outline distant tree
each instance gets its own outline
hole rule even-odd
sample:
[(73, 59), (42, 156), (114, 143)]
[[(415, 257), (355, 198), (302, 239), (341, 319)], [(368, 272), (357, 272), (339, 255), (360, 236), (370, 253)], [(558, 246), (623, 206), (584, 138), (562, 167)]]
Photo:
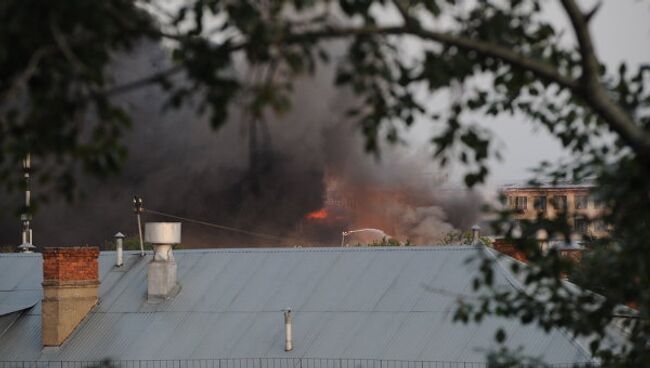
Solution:
[[(452, 230), (446, 234), (442, 241), (442, 244), (447, 245), (473, 245), (474, 241), (472, 231), (468, 231)], [(492, 242), (490, 238), (482, 236), (479, 236), (479, 244), (486, 246), (490, 246)]]
[[(37, 162), (57, 162), (46, 171), (35, 170), (35, 179), (53, 185), (52, 193), (74, 194), (74, 179), (81, 173), (101, 176), (117, 172), (126, 155), (121, 137), (133, 122), (113, 97), (154, 83), (168, 89), (168, 104), (176, 107), (191, 97), (203, 112), (208, 113), (215, 128), (224, 123), (230, 102), (244, 93), (252, 114), (262, 117), (268, 109), (280, 112), (290, 108), (289, 92), (295, 77), (315, 72), (319, 64), (330, 60), (326, 41), (343, 40), (347, 50), (337, 62), (337, 83), (359, 95), (357, 106), (349, 112), (365, 135), (365, 149), (377, 153), (381, 141), (400, 142), (400, 128), (420, 119), (430, 120), (437, 128), (431, 139), (435, 158), (444, 164), (454, 157), (466, 164), (465, 182), (469, 187), (481, 182), (488, 176), (487, 158), (499, 155), (488, 132), (471, 123), (475, 116), (500, 116), (514, 113), (551, 132), (575, 157), (569, 164), (544, 164), (538, 170), (539, 176), (578, 180), (590, 176), (598, 177), (599, 195), (611, 209), (602, 220), (613, 229), (610, 239), (601, 239), (599, 251), (583, 259), (581, 272), (585, 276), (584, 291), (569, 287), (561, 278), (573, 267), (552, 251), (544, 255), (532, 239), (540, 228), (552, 234), (567, 234), (566, 219), (523, 221), (519, 232), (508, 227), (509, 213), (503, 211), (495, 225), (509, 236), (526, 255), (532, 267), (514, 269), (528, 285), (523, 291), (500, 290), (494, 286), (489, 257), (481, 261), (481, 276), (474, 285), (487, 293), (480, 303), (461, 304), (457, 317), (462, 320), (480, 320), (486, 313), (512, 317), (547, 328), (559, 327), (590, 340), (592, 353), (607, 364), (640, 367), (650, 361), (650, 194), (650, 68), (647, 64), (635, 69), (624, 63), (611, 72), (599, 59), (588, 27), (600, 7), (581, 9), (575, 0), (558, 0), (571, 26), (567, 34), (544, 17), (548, 0), (477, 1), (458, 6), (458, 0), (290, 0), (190, 0), (175, 8), (165, 8), (159, 2), (146, 0), (68, 1), (4, 0), (0, 5), (0, 181), (10, 190), (20, 186), (21, 175), (15, 168), (28, 151)], [(114, 55), (130, 50), (145, 38), (164, 41), (174, 63), (170, 68), (122, 85), (113, 84), (108, 68)], [(627, 331), (625, 344), (607, 346), (601, 343), (613, 318), (621, 318), (619, 305), (635, 304), (636, 314), (624, 317)], [(238, 60), (268, 70), (267, 77), (256, 85), (243, 85), (234, 72)], [(437, 112), (426, 101), (439, 93), (448, 93), (450, 104)], [(495, 336), (501, 343), (507, 338), (501, 329)], [(184, 75), (184, 83), (175, 83), (175, 75)], [(403, 46), (407, 43), (418, 46), (416, 52)]]
[(367, 245), (370, 246), (412, 246), (412, 245), (409, 240), (408, 240), (403, 243), (401, 243), (398, 239), (382, 237), (381, 241), (374, 241)]
[(12, 245), (0, 245), (0, 253), (12, 253), (16, 252), (16, 247)]

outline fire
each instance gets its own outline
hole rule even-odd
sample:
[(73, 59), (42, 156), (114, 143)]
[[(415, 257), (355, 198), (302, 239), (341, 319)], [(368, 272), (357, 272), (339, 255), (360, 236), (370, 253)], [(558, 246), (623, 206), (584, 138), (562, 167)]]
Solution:
[(317, 211), (309, 212), (306, 216), (307, 219), (316, 220), (320, 220), (324, 219), (328, 217), (328, 213), (327, 209), (324, 208)]

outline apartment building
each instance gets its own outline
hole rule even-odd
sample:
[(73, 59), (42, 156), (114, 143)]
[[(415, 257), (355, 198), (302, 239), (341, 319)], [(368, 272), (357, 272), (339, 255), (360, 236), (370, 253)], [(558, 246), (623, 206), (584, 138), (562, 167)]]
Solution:
[(593, 182), (571, 183), (566, 183), (542, 183), (538, 185), (520, 184), (513, 184), (502, 187), (502, 193), (506, 196), (507, 206), (515, 210), (515, 220), (533, 220), (540, 217), (552, 219), (562, 214), (566, 214), (568, 221), (574, 232), (578, 237), (588, 236), (593, 237), (601, 237), (607, 234), (607, 226), (599, 219), (606, 207), (594, 195), (595, 184)]

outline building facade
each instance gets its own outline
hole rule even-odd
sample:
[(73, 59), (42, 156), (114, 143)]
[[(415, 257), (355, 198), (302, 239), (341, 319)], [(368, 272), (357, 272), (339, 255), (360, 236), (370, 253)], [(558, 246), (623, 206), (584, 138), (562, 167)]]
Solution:
[(515, 220), (534, 220), (540, 218), (552, 219), (565, 215), (574, 235), (578, 238), (590, 237), (597, 238), (604, 236), (608, 233), (607, 227), (600, 219), (606, 209), (602, 202), (594, 195), (595, 185), (590, 182), (585, 183), (570, 183), (527, 185), (514, 184), (503, 187), (502, 192), (506, 199), (506, 205), (515, 212), (513, 216)]

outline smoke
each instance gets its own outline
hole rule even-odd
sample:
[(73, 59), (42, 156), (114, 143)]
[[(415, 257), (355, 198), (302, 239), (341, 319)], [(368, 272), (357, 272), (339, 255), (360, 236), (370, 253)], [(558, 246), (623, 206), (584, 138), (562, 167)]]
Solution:
[[(183, 226), (183, 240), (186, 246), (259, 246), (337, 244), (343, 231), (359, 227), (376, 227), (397, 238), (422, 244), (436, 242), (456, 226), (463, 226), (476, 220), (477, 201), (453, 200), (435, 193), (442, 183), (426, 149), (415, 150), (407, 147), (385, 147), (379, 160), (363, 151), (361, 134), (344, 114), (354, 100), (350, 92), (333, 87), (333, 67), (324, 67), (313, 77), (296, 82), (291, 111), (281, 116), (269, 115), (261, 121), (252, 121), (242, 105), (234, 105), (226, 125), (214, 132), (206, 118), (196, 115), (193, 107), (162, 111), (164, 94), (158, 87), (151, 87), (131, 92), (118, 98), (131, 112), (134, 125), (125, 138), (130, 155), (121, 175), (102, 180), (84, 177), (78, 184), (86, 194), (82, 200), (71, 203), (56, 201), (42, 206), (33, 221), (35, 243), (39, 246), (93, 244), (112, 239), (113, 234), (120, 231), (129, 235), (137, 234), (131, 199), (136, 194), (143, 198), (145, 208), (255, 232), (275, 235), (288, 240), (271, 240), (185, 222)], [(164, 67), (169, 59), (158, 45), (144, 44), (132, 55), (121, 57), (115, 64), (116, 81), (130, 81)], [(18, 244), (20, 228), (17, 220), (6, 217), (0, 218), (0, 244)], [(328, 207), (329, 216), (323, 220), (309, 220), (306, 214)], [(145, 213), (145, 221), (170, 219)], [(350, 205), (338, 206), (331, 199), (336, 195)], [(463, 214), (449, 214), (455, 208), (463, 208)]]
[[(332, 213), (337, 211), (331, 208), (343, 204), (343, 214), (338, 217), (349, 230), (371, 228), (380, 229), (394, 239), (415, 244), (438, 244), (455, 228), (465, 229), (466, 223), (474, 224), (477, 220), (480, 201), (477, 195), (463, 191), (454, 191), (444, 190), (446, 182), (443, 172), (431, 159), (430, 147), (421, 147), (417, 149), (403, 146), (385, 147), (379, 160), (370, 159), (362, 149), (359, 135), (346, 135), (345, 149), (327, 153), (328, 193), (344, 200), (326, 202)], [(372, 240), (372, 234), (365, 235), (360, 233), (350, 239), (350, 243), (368, 241), (368, 235)], [(336, 129), (332, 135), (340, 138), (340, 130)], [(459, 204), (463, 205), (462, 211), (455, 211)]]

